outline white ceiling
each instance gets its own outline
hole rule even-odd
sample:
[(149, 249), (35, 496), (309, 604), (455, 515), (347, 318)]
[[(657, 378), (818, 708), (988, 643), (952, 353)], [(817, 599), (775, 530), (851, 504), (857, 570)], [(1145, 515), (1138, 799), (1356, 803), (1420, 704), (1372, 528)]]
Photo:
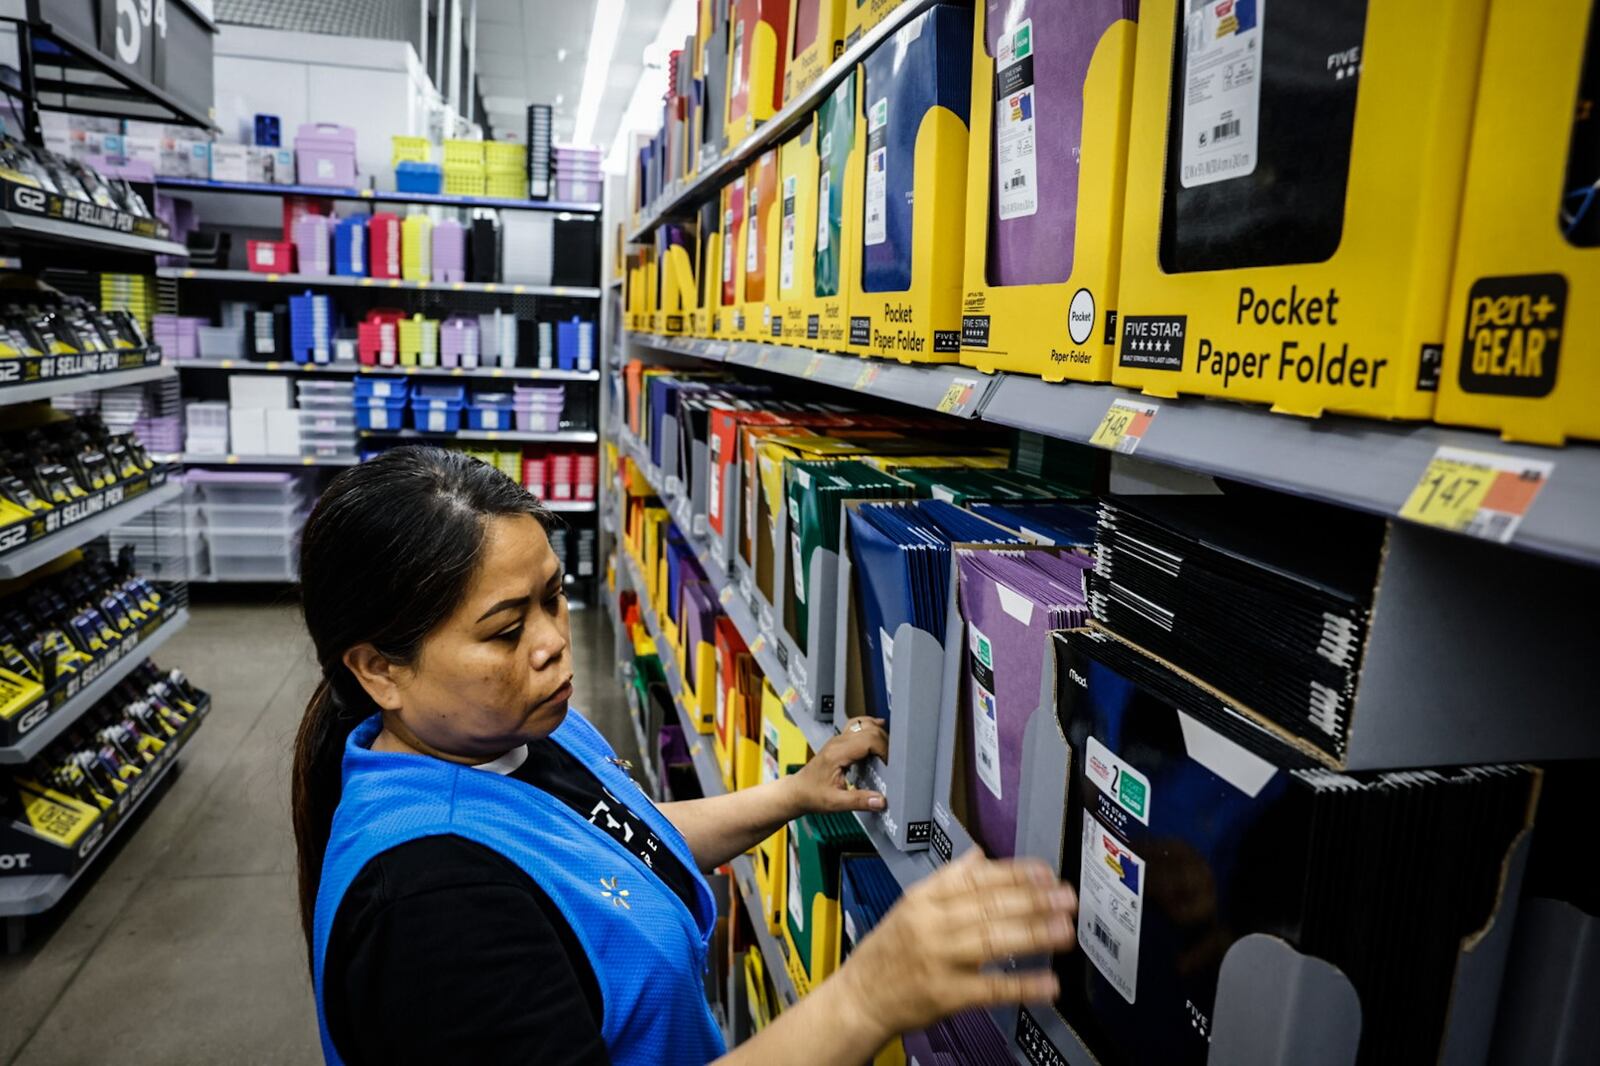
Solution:
[[(570, 141), (581, 91), (594, 14), (594, 4), (560, 0), (477, 0), (477, 78), (490, 123), (489, 135), (497, 139), (524, 140), (528, 104), (549, 103), (555, 108), (555, 141)], [(625, 0), (620, 34), (617, 39), (593, 137), (595, 145), (609, 145), (644, 69), (644, 51), (654, 40), (671, 0)]]

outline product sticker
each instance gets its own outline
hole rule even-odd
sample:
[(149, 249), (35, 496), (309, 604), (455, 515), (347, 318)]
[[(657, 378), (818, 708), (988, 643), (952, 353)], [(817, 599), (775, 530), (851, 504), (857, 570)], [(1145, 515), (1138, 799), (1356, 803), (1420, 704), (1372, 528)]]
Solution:
[(881, 627), (879, 635), (883, 672), (887, 685), (892, 693), (893, 674), (892, 669), (894, 637), (885, 628)]
[(350, 267), (352, 274), (359, 275), (365, 273), (366, 255), (364, 247), (364, 240), (365, 226), (355, 226), (350, 229), (351, 238), (349, 247), (350, 253)]
[(720, 645), (715, 651), (716, 690), (715, 711), (715, 724), (719, 733), (726, 734), (726, 705), (727, 701), (726, 692), (721, 680), (724, 676), (724, 657)]
[(886, 243), (888, 239), (887, 228), (887, 208), (888, 186), (886, 169), (887, 163), (887, 97), (875, 102), (869, 110), (868, 154), (865, 193), (865, 207), (864, 245), (871, 246)]
[(746, 85), (746, 77), (743, 59), (744, 31), (744, 20), (735, 20), (734, 30), (733, 75), (734, 95), (745, 91)]
[(849, 944), (853, 946), (858, 942), (859, 936), (856, 924), (852, 912), (846, 911), (843, 916), (843, 927)]
[[(818, 253), (828, 252), (830, 245), (829, 237), (831, 201), (830, 203), (831, 176), (825, 165), (819, 183), (819, 208), (816, 244)], [(827, 137), (832, 135), (825, 135), (824, 142), (826, 143)]]
[(804, 913), (799, 863), (795, 827), (790, 825), (788, 835), (788, 863), (787, 880), (788, 884), (787, 899), (789, 912), (796, 928), (803, 932), (806, 928)]
[(791, 532), (790, 540), (794, 590), (797, 602), (803, 605), (806, 601), (805, 578), (802, 567), (802, 551), (798, 532)]
[(979, 777), (997, 799), (1003, 799), (1001, 775), (992, 645), (987, 637), (975, 626), (969, 623), (969, 657), (972, 686), (972, 709), (975, 762)]
[(1092, 735), (1087, 738), (1084, 770), (1086, 775), (1115, 805), (1133, 816), (1145, 825), (1149, 826), (1149, 810), (1152, 797), (1148, 778), (1129, 765)]
[[(733, 279), (733, 266), (734, 254), (723, 255), (722, 263), (723, 267), (723, 284), (730, 284)], [(723, 232), (729, 235), (729, 240), (733, 240), (734, 232), (734, 214), (731, 208), (725, 211)]]
[(1105, 979), (1131, 1004), (1135, 1002), (1139, 943), (1146, 875), (1146, 863), (1087, 811), (1083, 818), (1078, 925), (1078, 938), (1081, 948)]
[(996, 60), (996, 120), (995, 175), (999, 217), (1003, 220), (1034, 215), (1038, 211), (1035, 129), (1037, 99), (1034, 90), (1034, 43), (1032, 39), (1033, 24), (1030, 18), (1000, 40)]
[(752, 273), (756, 271), (759, 261), (759, 195), (757, 189), (753, 186), (749, 189), (747, 208), (746, 262), (745, 267), (746, 273)]
[(1182, 187), (1189, 188), (1249, 175), (1256, 168), (1265, 0), (1189, 0), (1189, 12), (1185, 22), (1184, 98), (1180, 179)]
[(763, 723), (763, 781), (776, 781), (780, 778), (779, 755), (780, 738), (777, 723), (768, 721)]
[(786, 291), (793, 286), (794, 280), (796, 196), (797, 192), (797, 177), (791, 175), (784, 180), (782, 199), (782, 229), (780, 259), (780, 291)]

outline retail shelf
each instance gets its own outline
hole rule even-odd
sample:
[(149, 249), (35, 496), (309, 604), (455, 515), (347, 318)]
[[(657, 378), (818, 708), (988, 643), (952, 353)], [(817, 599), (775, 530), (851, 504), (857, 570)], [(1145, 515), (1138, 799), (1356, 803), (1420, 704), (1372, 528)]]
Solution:
[(592, 499), (587, 500), (567, 499), (546, 499), (541, 501), (546, 508), (552, 511), (560, 513), (588, 513), (595, 512), (598, 508), (597, 502)]
[(64, 394), (99, 391), (171, 378), (176, 373), (170, 365), (154, 365), (134, 369), (64, 377), (12, 386), (0, 386), (0, 406), (41, 400)]
[(158, 176), (155, 183), (161, 188), (229, 194), (318, 197), (339, 200), (355, 200), (380, 203), (401, 203), (466, 208), (488, 208), (582, 214), (598, 214), (602, 209), (601, 203), (577, 201), (539, 201), (515, 198), (418, 193), (315, 185), (295, 185), (225, 182), (170, 176)]
[(570, 443), (596, 443), (599, 435), (593, 430), (562, 430), (546, 432), (467, 430), (434, 432), (412, 429), (390, 430), (358, 430), (360, 438), (373, 438), (523, 442)]
[(424, 282), (395, 279), (295, 273), (264, 273), (252, 271), (191, 268), (158, 268), (157, 277), (185, 280), (198, 280), (245, 284), (281, 284), (321, 288), (328, 287), (410, 291), (462, 292), (592, 299), (598, 299), (602, 291), (596, 287), (552, 286), (502, 282)]
[[(11, 876), (0, 878), (0, 918), (17, 919), (45, 912), (58, 903), (76, 881), (92, 868), (114, 839), (159, 792), (160, 783), (177, 767), (178, 759), (209, 712), (211, 703), (207, 700), (198, 710), (189, 730), (184, 736), (180, 744), (162, 764), (140, 794), (101, 838), (87, 858), (74, 874)], [(20, 930), (7, 929), (8, 946), (20, 947)]]
[(0, 578), (19, 577), (156, 507), (176, 499), (182, 493), (182, 485), (169, 482), (144, 492), (129, 501), (111, 506), (98, 513), (8, 552), (0, 556)]
[(787, 954), (784, 947), (772, 933), (763, 917), (763, 906), (759, 891), (753, 859), (747, 854), (736, 857), (730, 864), (747, 914), (751, 919), (750, 924), (754, 931), (760, 952), (765, 962), (765, 969), (785, 1007), (794, 1005), (800, 998), (787, 968)]
[[(1002, 373), (987, 375), (959, 365), (911, 366), (748, 341), (720, 341), (630, 333), (630, 339), (651, 349), (808, 379), (863, 395), (983, 420), (1087, 445), (1115, 400), (1132, 401), (1158, 408), (1136, 445), (1136, 458), (1212, 476), (1226, 478), (1386, 516), (1396, 516), (1440, 447), (1450, 447), (1494, 454), (1509, 459), (1551, 463), (1555, 467), (1509, 543), (1513, 547), (1594, 566), (1600, 564), (1600, 445), (1571, 442), (1562, 449), (1510, 444), (1488, 432), (1336, 416), (1308, 419), (1273, 412), (1267, 408), (1198, 397), (1166, 400), (1103, 384), (1049, 383), (1030, 376)], [(970, 381), (971, 393), (949, 391)]]
[[(135, 645), (119, 645), (119, 657), (108, 664), (100, 674), (50, 713), (15, 745), (0, 748), (0, 765), (14, 765), (28, 762), (107, 694), (142, 662), (155, 652), (189, 623), (189, 611), (180, 608), (172, 617)], [(0, 899), (5, 889), (0, 887)]]
[(811, 115), (818, 105), (869, 52), (903, 25), (932, 5), (933, 0), (904, 0), (885, 15), (883, 20), (842, 53), (813, 83), (746, 138), (714, 160), (704, 164), (692, 180), (675, 182), (645, 209), (643, 222), (629, 234), (628, 241), (635, 242), (644, 238), (665, 218), (683, 214), (690, 206), (708, 198), (759, 153), (798, 129)]
[(0, 211), (0, 231), (17, 238), (83, 246), (132, 253), (160, 254), (187, 257), (187, 246), (172, 241), (125, 233), (92, 225), (11, 211)]
[(982, 402), (993, 385), (994, 378), (958, 364), (904, 364), (878, 359), (832, 353), (756, 341), (702, 339), (629, 332), (629, 339), (652, 349), (814, 381), (820, 384), (966, 418), (976, 418)]
[(241, 358), (195, 358), (177, 361), (169, 365), (179, 369), (235, 370), (259, 373), (315, 374), (446, 377), (466, 377), (479, 379), (581, 381), (588, 382), (599, 381), (599, 370), (586, 371), (523, 367), (473, 367), (370, 366), (345, 362), (328, 364), (300, 363), (289, 361), (257, 361)]
[(1023, 376), (1001, 374), (979, 410), (981, 419), (1087, 444), (1115, 399), (1132, 400), (1159, 407), (1137, 444), (1136, 457), (1383, 515), (1396, 516), (1441, 446), (1491, 453), (1511, 459), (1550, 462), (1555, 467), (1509, 543), (1516, 548), (1600, 566), (1600, 446), (1574, 443), (1558, 449), (1505, 443), (1489, 433), (1427, 424), (1399, 423), (1331, 416), (1306, 420), (1253, 406), (1196, 398), (1160, 400), (1117, 387), (1065, 383), (1051, 384)]
[(353, 457), (289, 456), (186, 453), (170, 457), (187, 465), (204, 466), (237, 465), (268, 466), (320, 466), (335, 467), (354, 466), (360, 461)]

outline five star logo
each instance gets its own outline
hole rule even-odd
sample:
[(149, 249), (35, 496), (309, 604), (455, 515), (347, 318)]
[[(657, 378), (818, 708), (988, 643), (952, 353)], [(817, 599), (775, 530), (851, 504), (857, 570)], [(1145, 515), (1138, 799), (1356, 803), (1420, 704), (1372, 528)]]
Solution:
[(614, 906), (624, 909), (631, 909), (628, 899), (630, 894), (628, 889), (618, 889), (618, 878), (614, 876), (608, 879), (604, 878), (597, 879), (602, 889), (601, 897), (610, 899)]

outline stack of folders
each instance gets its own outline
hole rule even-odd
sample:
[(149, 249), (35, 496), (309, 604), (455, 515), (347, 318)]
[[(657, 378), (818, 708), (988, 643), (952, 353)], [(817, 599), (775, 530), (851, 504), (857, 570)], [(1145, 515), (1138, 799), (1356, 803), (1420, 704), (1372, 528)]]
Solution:
[(665, 725), (676, 722), (672, 692), (664, 673), (660, 659), (656, 654), (635, 656), (630, 699), (638, 710), (646, 736), (657, 736)]
[(1091, 563), (1086, 556), (1043, 549), (1024, 551), (962, 551), (957, 556), (959, 593), (966, 643), (958, 725), (970, 751), (963, 767), (970, 804), (968, 830), (989, 856), (1008, 857), (1014, 853), (1023, 755), (1023, 736), (1029, 719), (1039, 707), (1049, 632), (1084, 625), (1088, 616), (1085, 575)]
[[(686, 662), (684, 681), (686, 694), (701, 702), (710, 694), (699, 691), (702, 679), (697, 666), (697, 658), (701, 645), (714, 647), (716, 619), (719, 615), (716, 588), (707, 580), (696, 578), (683, 582), (680, 597), (679, 622)], [(691, 560), (691, 564), (698, 568), (698, 564)]]
[(502, 214), (501, 281), (540, 285), (550, 285), (553, 278), (554, 218), (547, 213), (534, 211), (510, 211)]
[(1030, 474), (1014, 469), (1001, 470), (956, 466), (944, 467), (905, 467), (895, 469), (897, 475), (921, 487), (923, 495), (928, 495), (964, 506), (973, 501), (1006, 501), (1032, 499), (1077, 500), (1084, 498), (1082, 490), (1063, 482)]
[(789, 547), (793, 594), (784, 597), (784, 624), (802, 653), (808, 653), (809, 582), (812, 554), (817, 548), (838, 552), (842, 500), (851, 499), (907, 498), (918, 494), (911, 484), (857, 460), (788, 461), (784, 462), (785, 493), (789, 518)]
[(873, 847), (858, 819), (849, 812), (808, 814), (790, 823), (787, 883), (788, 888), (787, 923), (789, 941), (798, 954), (801, 965), (813, 984), (826, 978), (838, 964), (840, 939), (838, 911), (841, 889), (841, 860), (845, 855), (871, 853)]
[(1017, 532), (1022, 538), (1032, 543), (1069, 547), (1092, 548), (1096, 541), (1098, 522), (1098, 505), (1093, 503), (1018, 500), (1001, 503), (975, 502), (968, 505), (968, 510)]
[(1058, 718), (1071, 750), (1062, 877), (1079, 887), (1078, 952), (1057, 957), (1062, 1014), (1106, 1066), (1206, 1064), (1222, 959), (1239, 937), (1267, 933), (1338, 967), (1353, 985), (1361, 1007), (1360, 1064), (1437, 1062), (1460, 952), (1494, 915), (1507, 851), (1529, 818), (1539, 775), (1527, 766), (1498, 766), (1345, 775), (1310, 765), (1307, 757), (1217, 697), (1137, 649), (1100, 631), (1081, 630), (1056, 636)]
[(901, 888), (882, 859), (875, 855), (854, 855), (845, 857), (840, 863), (842, 926), (841, 961), (885, 916), (901, 896)]
[(1017, 1061), (1006, 1041), (987, 1013), (980, 1011), (970, 1011), (944, 1019), (929, 1029), (905, 1035), (904, 1044), (907, 1062), (915, 1062), (922, 1066), (1009, 1066)]
[(1090, 603), (1097, 621), (1335, 757), (1342, 757), (1384, 536), (1383, 519), (1302, 500), (1242, 493), (1236, 495), (1119, 497), (1103, 500)]
[(932, 257), (936, 251), (912, 248), (918, 138), (928, 113), (939, 107), (954, 113), (966, 126), (971, 94), (972, 13), (954, 4), (936, 4), (901, 28), (892, 39), (870, 53), (863, 63), (867, 153), (862, 254), (862, 283), (867, 292), (892, 292), (909, 290), (916, 256)]
[(859, 613), (859, 657), (866, 675), (867, 712), (872, 716), (889, 719), (894, 637), (902, 624), (909, 624), (944, 643), (952, 543), (1018, 543), (1019, 538), (970, 513), (939, 499), (888, 503), (869, 503), (847, 512), (856, 599)]

